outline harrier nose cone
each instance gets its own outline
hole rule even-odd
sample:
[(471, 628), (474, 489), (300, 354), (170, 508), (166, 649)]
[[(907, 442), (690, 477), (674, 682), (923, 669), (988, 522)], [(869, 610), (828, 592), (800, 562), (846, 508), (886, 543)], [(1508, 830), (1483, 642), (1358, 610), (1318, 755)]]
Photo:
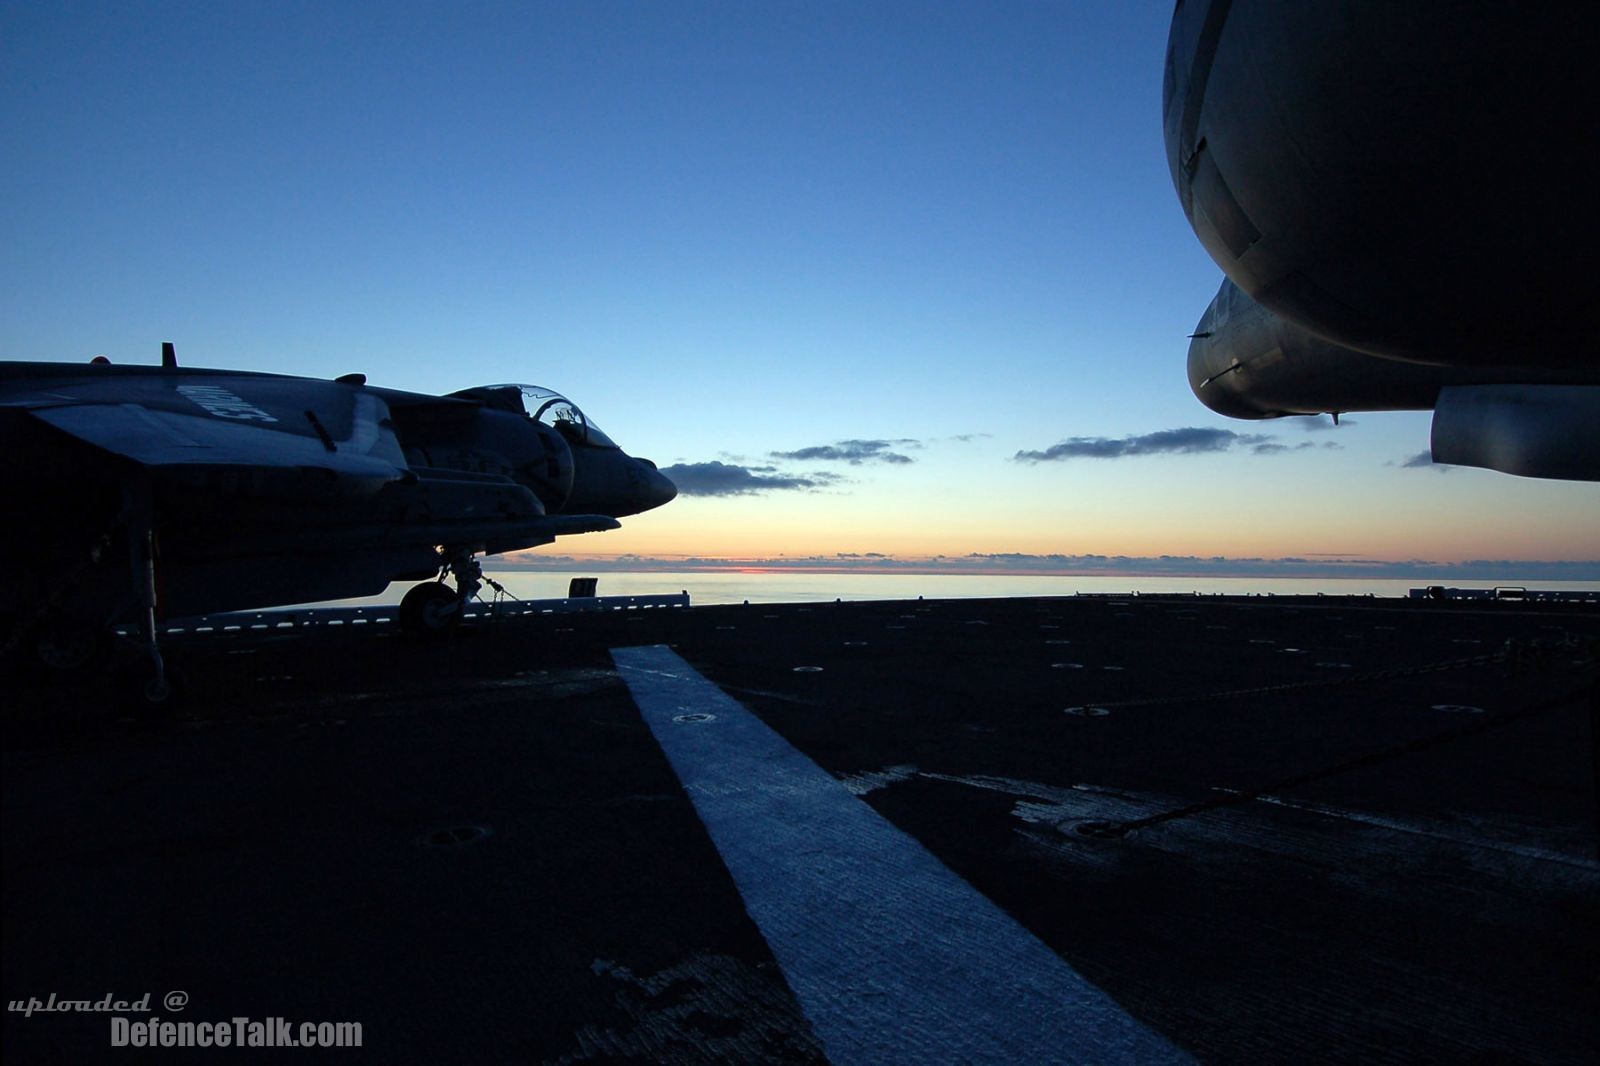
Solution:
[(656, 468), (653, 462), (641, 458), (638, 462), (645, 468), (645, 484), (643, 509), (652, 509), (663, 505), (674, 499), (678, 493), (676, 485)]

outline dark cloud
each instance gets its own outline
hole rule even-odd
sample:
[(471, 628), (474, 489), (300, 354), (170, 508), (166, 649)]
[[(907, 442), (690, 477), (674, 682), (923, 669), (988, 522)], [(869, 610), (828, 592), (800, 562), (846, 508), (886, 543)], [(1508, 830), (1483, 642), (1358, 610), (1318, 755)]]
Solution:
[(1439, 473), (1449, 473), (1453, 468), (1447, 465), (1433, 463), (1431, 451), (1422, 451), (1400, 462), (1387, 464), (1398, 466), (1402, 468), (1423, 468), (1432, 469)]
[(1262, 455), (1275, 454), (1293, 451), (1302, 451), (1310, 449), (1341, 450), (1343, 445), (1330, 441), (1319, 444), (1314, 442), (1304, 442), (1294, 445), (1288, 445), (1271, 441), (1267, 441), (1250, 446), (1252, 454)]
[(1343, 416), (1337, 424), (1330, 417), (1322, 415), (1300, 416), (1289, 417), (1286, 421), (1300, 426), (1304, 431), (1311, 432), (1328, 431), (1358, 424), (1355, 420)]
[(836, 479), (830, 475), (801, 476), (777, 474), (772, 467), (751, 467), (714, 461), (675, 464), (662, 469), (661, 473), (671, 479), (682, 496), (722, 496), (745, 495), (769, 491), (814, 489)]
[(1271, 449), (1274, 445), (1273, 438), (1260, 434), (1243, 434), (1216, 428), (1186, 427), (1121, 438), (1075, 437), (1041, 451), (1019, 451), (1013, 457), (1015, 461), (1024, 462), (1054, 461), (1075, 458), (1118, 458), (1155, 454), (1190, 454), (1227, 451), (1236, 446)]
[(857, 465), (867, 462), (880, 462), (894, 464), (907, 464), (915, 461), (910, 457), (890, 449), (897, 447), (920, 448), (920, 442), (913, 439), (879, 440), (853, 440), (841, 441), (828, 445), (806, 447), (795, 451), (769, 453), (774, 458), (802, 461), (837, 461)]

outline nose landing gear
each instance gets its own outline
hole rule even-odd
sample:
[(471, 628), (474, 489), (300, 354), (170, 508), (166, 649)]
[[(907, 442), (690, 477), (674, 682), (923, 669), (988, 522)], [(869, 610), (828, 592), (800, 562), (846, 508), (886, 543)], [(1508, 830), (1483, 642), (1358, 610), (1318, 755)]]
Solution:
[[(486, 580), (471, 548), (448, 550), (438, 579), (417, 585), (407, 592), (400, 605), (398, 617), (401, 628), (406, 632), (425, 637), (436, 637), (446, 635), (460, 624), (467, 603), (475, 597)], [(444, 581), (446, 572), (455, 579), (455, 585), (453, 589)]]
[(404, 631), (418, 636), (431, 637), (442, 636), (455, 628), (461, 620), (464, 602), (453, 589), (441, 579), (419, 584), (410, 589), (401, 601), (398, 614), (399, 624)]

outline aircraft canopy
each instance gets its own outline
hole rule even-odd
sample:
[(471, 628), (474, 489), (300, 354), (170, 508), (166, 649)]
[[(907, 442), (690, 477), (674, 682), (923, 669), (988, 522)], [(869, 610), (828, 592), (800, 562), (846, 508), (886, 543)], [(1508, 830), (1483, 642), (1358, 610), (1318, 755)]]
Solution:
[(453, 397), (473, 400), (493, 408), (518, 413), (551, 427), (573, 445), (615, 449), (619, 447), (571, 401), (557, 392), (541, 386), (522, 384), (499, 384), (463, 390), (449, 394)]

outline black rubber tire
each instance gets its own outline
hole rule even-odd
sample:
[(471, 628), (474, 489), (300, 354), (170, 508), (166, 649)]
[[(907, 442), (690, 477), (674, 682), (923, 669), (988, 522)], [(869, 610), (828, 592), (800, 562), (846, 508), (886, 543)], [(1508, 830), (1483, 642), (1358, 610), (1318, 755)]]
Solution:
[(116, 689), (118, 700), (123, 712), (144, 723), (167, 722), (186, 702), (188, 693), (180, 675), (173, 671), (170, 661), (165, 666), (162, 686), (155, 686), (153, 666), (148, 661), (126, 664), (116, 675)]
[(405, 632), (424, 637), (439, 637), (453, 631), (461, 622), (462, 613), (456, 592), (445, 583), (434, 581), (417, 585), (407, 592), (401, 603), (398, 616), (400, 625)]

